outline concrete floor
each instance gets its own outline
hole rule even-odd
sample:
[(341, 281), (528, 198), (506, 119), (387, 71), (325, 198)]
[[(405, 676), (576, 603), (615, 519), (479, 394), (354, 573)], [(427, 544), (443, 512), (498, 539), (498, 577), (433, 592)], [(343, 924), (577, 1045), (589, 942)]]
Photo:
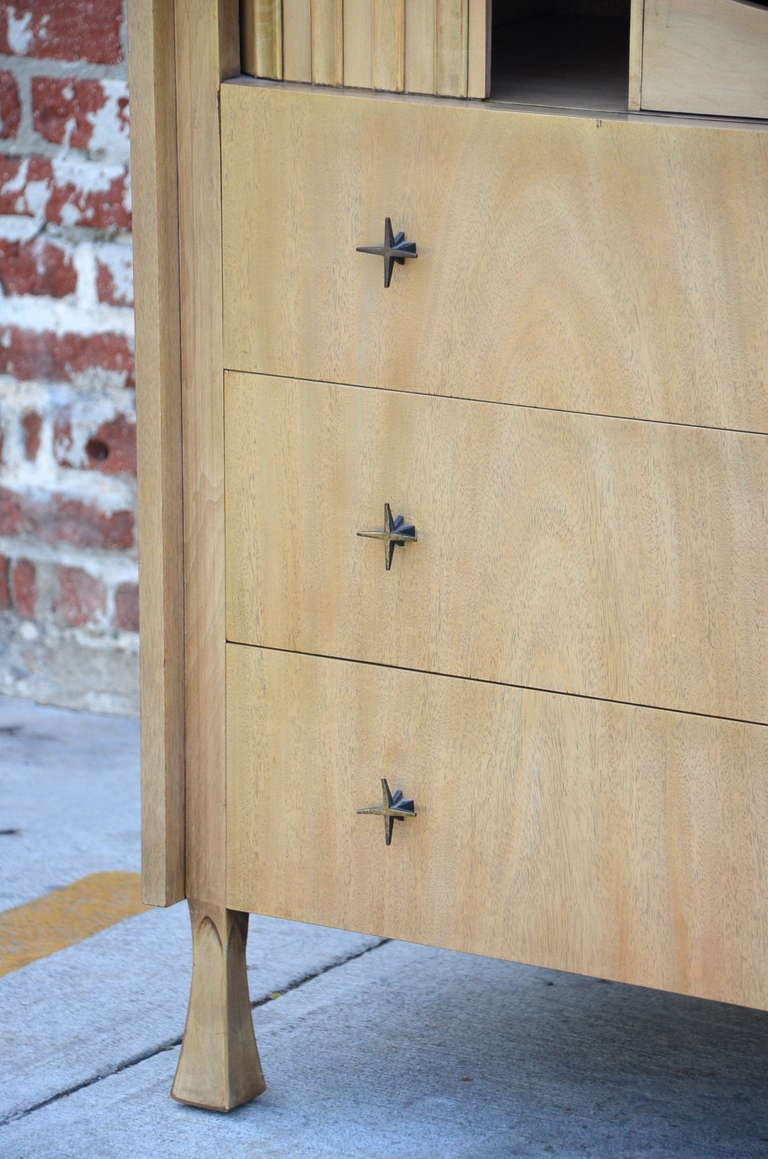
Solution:
[[(251, 918), (249, 969), (256, 1027), (269, 1088), (259, 1101), (224, 1117), (181, 1106), (168, 1099), (183, 1022), (189, 971), (189, 940), (184, 906), (140, 915), (0, 979), (0, 1158), (5, 1159), (169, 1159), (180, 1156), (202, 1159), (499, 1159), (513, 1156), (612, 1159), (732, 1159), (768, 1157), (768, 1014), (449, 952), (257, 917)], [(131, 721), (63, 712), (0, 698), (0, 830), (20, 830), (0, 839), (1, 908), (17, 905), (94, 871), (138, 866), (137, 729)]]

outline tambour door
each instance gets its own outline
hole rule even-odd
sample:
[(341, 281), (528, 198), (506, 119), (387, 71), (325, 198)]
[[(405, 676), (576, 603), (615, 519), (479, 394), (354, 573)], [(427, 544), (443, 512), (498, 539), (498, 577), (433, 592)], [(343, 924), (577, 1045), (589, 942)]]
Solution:
[[(768, 437), (761, 435), (641, 422), (254, 375), (228, 374), (225, 382), (226, 456), (227, 631), (230, 640), (756, 721), (768, 721), (768, 585)], [(416, 541), (393, 547), (357, 532), (385, 533), (385, 505), (415, 528)]]
[[(227, 903), (231, 907), (477, 952), (757, 1006), (768, 1006), (768, 915), (765, 907), (768, 733), (765, 727), (241, 646), (228, 646)], [(383, 816), (357, 811), (383, 805), (381, 778), (413, 802), (415, 814), (393, 822), (389, 846)]]
[[(224, 298), (224, 359), (230, 369), (652, 419), (768, 431), (768, 198), (768, 137), (762, 127), (739, 128), (528, 113), (451, 101), (285, 88), (240, 80), (222, 86)], [(384, 247), (386, 218), (417, 252), (393, 266), (390, 287), (384, 286), (385, 259), (356, 247)]]

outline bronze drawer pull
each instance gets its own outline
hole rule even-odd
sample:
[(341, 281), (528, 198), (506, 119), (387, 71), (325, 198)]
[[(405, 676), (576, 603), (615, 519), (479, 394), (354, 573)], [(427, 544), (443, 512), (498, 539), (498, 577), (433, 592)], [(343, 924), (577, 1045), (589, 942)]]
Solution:
[(382, 540), (385, 546), (385, 569), (390, 571), (395, 547), (402, 546), (409, 542), (417, 542), (417, 535), (415, 526), (406, 523), (403, 514), (393, 518), (390, 505), (385, 502), (384, 528), (380, 529), (358, 531), (357, 535), (361, 537)]
[(381, 778), (382, 792), (382, 804), (361, 808), (355, 811), (359, 814), (374, 815), (384, 817), (385, 842), (388, 847), (391, 843), (394, 822), (417, 816), (413, 800), (405, 799), (401, 790), (397, 790), (392, 795), (386, 778)]
[(385, 217), (384, 244), (377, 246), (356, 246), (356, 252), (371, 254), (382, 257), (384, 261), (384, 287), (388, 288), (391, 281), (394, 264), (404, 265), (406, 260), (418, 257), (416, 242), (407, 242), (405, 233), (400, 231), (395, 235), (392, 227), (391, 218)]

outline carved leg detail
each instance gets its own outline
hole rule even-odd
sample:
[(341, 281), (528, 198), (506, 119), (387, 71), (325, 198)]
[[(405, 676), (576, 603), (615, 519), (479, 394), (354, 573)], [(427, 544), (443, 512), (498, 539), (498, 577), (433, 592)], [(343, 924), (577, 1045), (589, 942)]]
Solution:
[(245, 954), (248, 926), (248, 914), (191, 901), (189, 905), (193, 940), (193, 971), (186, 1028), (172, 1093), (178, 1101), (217, 1111), (227, 1111), (258, 1096), (265, 1088), (253, 1027), (246, 970)]

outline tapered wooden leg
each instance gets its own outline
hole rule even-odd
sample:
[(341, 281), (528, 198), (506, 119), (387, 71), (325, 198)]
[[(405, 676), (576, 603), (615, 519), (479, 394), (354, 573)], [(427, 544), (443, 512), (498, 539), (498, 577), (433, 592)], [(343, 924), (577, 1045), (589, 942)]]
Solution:
[(172, 1093), (178, 1101), (217, 1111), (227, 1111), (258, 1096), (265, 1088), (253, 1027), (247, 979), (245, 953), (248, 925), (248, 914), (189, 900), (193, 940), (193, 971), (186, 1028)]

